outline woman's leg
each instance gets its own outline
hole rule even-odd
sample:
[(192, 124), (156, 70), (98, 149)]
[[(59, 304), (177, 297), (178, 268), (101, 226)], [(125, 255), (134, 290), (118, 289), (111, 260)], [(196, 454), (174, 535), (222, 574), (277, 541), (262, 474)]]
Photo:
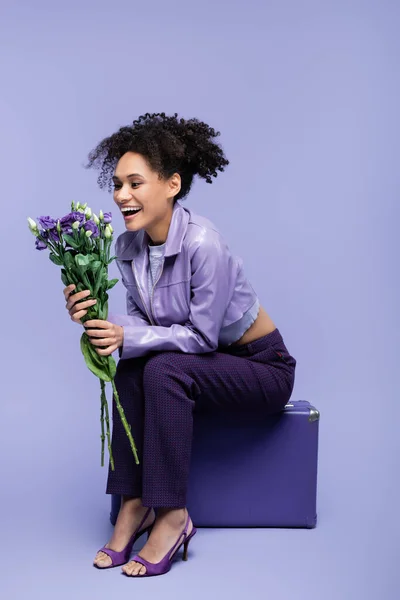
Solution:
[[(144, 474), (143, 479), (143, 505), (159, 508), (154, 529), (140, 556), (151, 562), (159, 562), (178, 538), (186, 518), (186, 493), (191, 453), (194, 408), (202, 410), (212, 409), (258, 411), (268, 415), (279, 412), (289, 400), (293, 389), (296, 361), (288, 352), (279, 331), (275, 330), (262, 339), (245, 346), (230, 348), (228, 352), (217, 352), (201, 355), (170, 352), (158, 353), (145, 364), (143, 380), (145, 397), (145, 437), (143, 451)], [(131, 561), (121, 569), (129, 575), (143, 575), (147, 570), (139, 563)]]
[(114, 461), (114, 472), (109, 463), (106, 494), (117, 494), (138, 497), (142, 496), (143, 451), (144, 413), (143, 372), (147, 361), (147, 357), (124, 360), (119, 360), (115, 377), (115, 384), (127, 421), (130, 426), (137, 450), (140, 463), (136, 464), (129, 441), (120, 417), (115, 401), (112, 404), (112, 413), (113, 423), (111, 444)]
[[(106, 546), (120, 552), (126, 545), (145, 514), (146, 510), (141, 501), (142, 489), (143, 446), (144, 408), (143, 385), (143, 372), (146, 358), (131, 359), (118, 361), (115, 382), (121, 404), (123, 408), (128, 423), (131, 427), (132, 434), (137, 448), (140, 464), (136, 465), (131, 447), (114, 401), (112, 407), (113, 426), (111, 443), (115, 468), (113, 472), (109, 464), (106, 494), (121, 494), (121, 506), (111, 539)], [(100, 567), (108, 567), (111, 563), (111, 558), (103, 552), (98, 552), (94, 562)], [(154, 512), (153, 510), (143, 527), (149, 526), (154, 520)]]
[(145, 440), (143, 450), (143, 464), (144, 470), (142, 499), (145, 506), (183, 508), (186, 504), (186, 488), (190, 464), (193, 423), (193, 410), (206, 410), (211, 409), (260, 411), (264, 414), (272, 414), (280, 411), (289, 400), (293, 387), (296, 361), (288, 352), (277, 329), (265, 337), (244, 347), (229, 348), (229, 352), (215, 352), (201, 355), (172, 352), (163, 352), (149, 359), (144, 368), (143, 382), (145, 393)]

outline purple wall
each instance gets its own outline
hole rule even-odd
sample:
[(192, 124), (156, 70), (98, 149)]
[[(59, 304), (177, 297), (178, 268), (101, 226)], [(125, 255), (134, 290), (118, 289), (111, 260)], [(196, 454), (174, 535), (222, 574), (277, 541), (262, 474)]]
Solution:
[[(104, 493), (107, 470), (100, 468), (99, 384), (86, 368), (79, 350), (80, 327), (70, 321), (65, 310), (59, 273), (44, 253), (36, 252), (25, 221), (27, 216), (64, 214), (72, 200), (86, 202), (95, 210), (113, 208), (111, 195), (96, 186), (97, 172), (82, 169), (88, 152), (101, 138), (145, 112), (164, 111), (203, 119), (222, 132), (221, 141), (232, 164), (213, 185), (197, 182), (186, 204), (216, 222), (236, 253), (244, 258), (247, 274), (299, 363), (293, 399), (308, 399), (320, 409), (319, 527), (314, 531), (202, 532), (195, 559), (152, 585), (171, 598), (188, 583), (198, 582), (192, 597), (220, 595), (227, 585), (232, 599), (249, 592), (257, 599), (272, 591), (273, 598), (394, 599), (399, 533), (399, 402), (396, 377), (399, 352), (398, 286), (399, 94), (399, 4), (393, 1), (339, 1), (161, 2), (68, 2), (63, 5), (44, 1), (3, 3), (0, 10), (1, 80), (0, 111), (3, 221), (1, 237), (2, 307), (1, 495), (2, 545), (0, 596), (24, 599), (31, 589), (41, 589), (41, 597), (110, 596), (105, 575), (90, 567), (95, 551), (107, 540), (109, 499)], [(112, 310), (124, 310), (124, 292), (121, 284), (112, 293)], [(107, 581), (112, 585), (136, 585), (111, 571)], [(115, 213), (117, 234), (123, 230), (123, 221)]]

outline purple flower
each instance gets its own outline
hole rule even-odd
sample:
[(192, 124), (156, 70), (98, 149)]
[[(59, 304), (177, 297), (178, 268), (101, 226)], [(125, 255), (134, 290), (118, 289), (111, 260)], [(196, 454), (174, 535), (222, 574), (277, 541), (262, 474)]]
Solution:
[(39, 223), (43, 229), (52, 229), (56, 227), (57, 223), (58, 222), (49, 216), (42, 216), (38, 218)]
[(78, 221), (82, 224), (85, 219), (85, 215), (84, 214), (77, 211), (73, 211), (75, 212), (71, 212), (60, 219), (60, 225), (63, 233), (71, 233), (72, 229), (72, 224), (76, 221)]
[(60, 238), (58, 232), (52, 229), (48, 229), (50, 230), (39, 230), (39, 233), (40, 237), (44, 239), (44, 241), (50, 240), (56, 242), (60, 242)]
[(60, 242), (60, 238), (58, 232), (53, 230), (49, 230), (50, 238), (55, 242)]
[(84, 225), (85, 232), (86, 231), (92, 231), (92, 236), (90, 237), (98, 237), (99, 235), (99, 230), (96, 224), (92, 220), (88, 220)]
[(47, 244), (41, 240), (37, 238), (36, 239), (35, 245), (37, 250), (43, 250), (47, 248)]
[(107, 212), (103, 214), (104, 218), (104, 220), (103, 218), (105, 224), (111, 223), (112, 219), (112, 214), (111, 212)]

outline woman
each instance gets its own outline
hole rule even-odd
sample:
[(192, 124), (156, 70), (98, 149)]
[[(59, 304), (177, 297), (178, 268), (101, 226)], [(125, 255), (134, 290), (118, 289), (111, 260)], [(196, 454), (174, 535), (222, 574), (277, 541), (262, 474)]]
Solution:
[[(105, 139), (90, 153), (88, 167), (100, 167), (99, 186), (113, 185), (115, 202), (124, 217), (126, 231), (118, 237), (115, 245), (117, 261), (127, 293), (127, 315), (110, 316), (108, 320), (89, 320), (85, 322), (88, 335), (98, 354), (106, 356), (118, 349), (120, 356), (115, 381), (123, 407), (138, 449), (140, 465), (136, 464), (126, 435), (113, 404), (112, 452), (115, 458), (115, 471), (108, 471), (107, 494), (121, 494), (122, 502), (112, 538), (96, 555), (94, 565), (102, 569), (123, 564), (122, 571), (129, 576), (148, 576), (167, 573), (173, 556), (183, 544), (186, 559), (188, 543), (196, 532), (186, 508), (186, 492), (191, 452), (193, 410), (258, 410), (268, 415), (281, 411), (292, 394), (296, 361), (289, 353), (278, 330), (263, 308), (244, 274), (241, 261), (234, 257), (213, 224), (183, 207), (178, 201), (188, 194), (195, 174), (209, 182), (229, 163), (215, 139), (219, 134), (203, 122), (168, 117), (162, 114), (147, 114)], [(94, 300), (85, 300), (90, 291), (73, 293), (74, 286), (68, 286), (64, 292), (71, 319), (79, 324)], [(146, 531), (149, 538), (140, 553), (128, 561), (132, 545)]]

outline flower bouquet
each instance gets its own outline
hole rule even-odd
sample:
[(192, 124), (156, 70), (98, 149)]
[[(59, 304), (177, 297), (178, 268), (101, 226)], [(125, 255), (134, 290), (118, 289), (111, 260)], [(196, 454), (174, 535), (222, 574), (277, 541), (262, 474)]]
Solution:
[[(119, 279), (108, 280), (108, 266), (116, 257), (110, 257), (113, 229), (111, 223), (111, 213), (100, 212), (98, 218), (87, 205), (71, 202), (71, 212), (60, 219), (54, 219), (49, 216), (38, 217), (41, 230), (34, 220), (28, 217), (29, 228), (36, 238), (36, 250), (50, 250), (49, 258), (56, 265), (61, 267), (61, 279), (65, 286), (74, 284), (76, 292), (90, 289), (90, 298), (97, 301), (82, 318), (82, 322), (91, 319), (108, 319), (108, 291), (117, 283)], [(104, 417), (106, 422), (106, 431), (111, 467), (114, 471), (114, 462), (111, 449), (109, 415), (104, 382), (111, 382), (113, 394), (120, 417), (127, 435), (137, 464), (139, 464), (136, 447), (117, 392), (114, 380), (117, 365), (111, 355), (99, 356), (85, 331), (81, 336), (80, 345), (87, 367), (100, 380), (101, 394), (101, 466), (104, 466)]]

